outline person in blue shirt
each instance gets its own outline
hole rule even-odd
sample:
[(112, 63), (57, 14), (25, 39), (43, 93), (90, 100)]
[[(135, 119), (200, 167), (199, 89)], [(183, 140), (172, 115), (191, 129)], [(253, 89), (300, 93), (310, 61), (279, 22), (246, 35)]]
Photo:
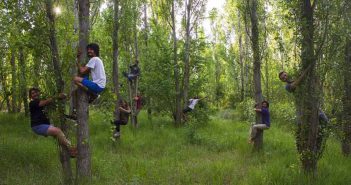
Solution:
[(262, 123), (260, 124), (255, 124), (251, 126), (250, 133), (249, 143), (253, 143), (254, 140), (256, 136), (257, 132), (258, 129), (263, 130), (269, 129), (270, 127), (270, 120), (269, 105), (268, 101), (264, 101), (260, 104), (262, 104), (262, 106), (260, 109), (257, 105), (254, 110), (255, 111), (261, 114), (262, 119)]

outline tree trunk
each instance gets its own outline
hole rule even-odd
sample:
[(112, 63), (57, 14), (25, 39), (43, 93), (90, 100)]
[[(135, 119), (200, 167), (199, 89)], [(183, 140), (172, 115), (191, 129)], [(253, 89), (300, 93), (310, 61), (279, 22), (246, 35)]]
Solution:
[(34, 63), (33, 68), (34, 75), (32, 76), (33, 80), (33, 86), (35, 87), (39, 87), (39, 75), (36, 75), (40, 73), (40, 69), (39, 71), (40, 65), (40, 58), (36, 55), (34, 55), (33, 60), (34, 60), (33, 63)]
[(296, 90), (296, 99), (298, 126), (296, 133), (296, 142), (298, 151), (300, 154), (300, 159), (302, 163), (302, 166), (305, 172), (315, 174), (317, 167), (317, 162), (322, 152), (321, 148), (318, 144), (318, 129), (319, 125), (318, 112), (319, 103), (318, 80), (314, 69), (315, 65), (314, 40), (313, 6), (309, 0), (301, 0), (301, 23), (300, 27), (302, 38), (301, 52), (302, 70), (306, 69), (311, 65), (310, 71), (306, 75), (304, 79)]
[[(138, 127), (138, 123), (137, 118), (138, 118), (137, 105), (135, 99), (134, 101), (134, 97), (136, 97), (138, 93), (138, 89), (139, 77), (137, 77), (134, 82), (134, 86), (130, 86), (132, 87), (132, 106), (131, 122), (134, 127)], [(135, 56), (135, 60), (138, 61), (139, 61), (139, 55), (138, 38), (138, 34), (136, 26), (137, 26), (137, 19), (135, 15), (135, 23), (133, 31), (134, 33), (134, 38)]]
[(173, 47), (173, 58), (174, 70), (175, 88), (176, 94), (175, 101), (175, 123), (176, 125), (180, 125), (181, 123), (182, 112), (181, 103), (181, 96), (179, 80), (179, 69), (178, 60), (177, 49), (178, 51), (177, 42), (176, 24), (175, 13), (175, 3), (177, 3), (173, 0), (172, 3), (171, 17), (172, 21), (172, 27)]
[[(52, 0), (47, 0), (46, 3), (46, 10), (49, 26), (49, 32), (50, 46), (52, 58), (52, 63), (54, 68), (56, 87), (56, 91), (61, 93), (64, 89), (64, 82), (63, 82), (61, 66), (60, 61), (58, 48), (56, 38), (55, 20), (54, 16), (52, 12), (53, 8)], [(60, 145), (60, 160), (63, 171), (64, 180), (65, 184), (71, 184), (73, 179), (73, 175), (72, 170), (70, 163), (70, 157), (68, 152), (68, 148)], [(68, 136), (68, 127), (65, 122), (64, 115), (65, 103), (60, 101), (58, 104), (59, 121), (61, 130), (63, 131), (66, 136)]]
[[(263, 101), (261, 85), (261, 59), (260, 55), (259, 38), (258, 21), (258, 17), (257, 12), (258, 4), (257, 0), (251, 0), (250, 11), (251, 27), (252, 39), (251, 37), (252, 44), (253, 58), (254, 62), (253, 63), (253, 68), (255, 96), (255, 102), (261, 104), (262, 100)], [(262, 130), (258, 130), (257, 134), (254, 140), (254, 146), (255, 150), (261, 150), (263, 146), (263, 132)], [(256, 124), (261, 124), (262, 122), (262, 118), (260, 113), (256, 113)]]
[(5, 73), (5, 66), (3, 62), (0, 62), (0, 78), (1, 84), (3, 91), (3, 97), (6, 103), (7, 108), (7, 112), (10, 113), (11, 111), (11, 105), (9, 97), (10, 94), (7, 88), (7, 73)]
[[(77, 122), (78, 122), (77, 131), (77, 147), (78, 151), (77, 162), (77, 180), (81, 183), (87, 181), (91, 181), (91, 155), (89, 145), (89, 135), (88, 118), (89, 114), (88, 109), (89, 108), (88, 101), (89, 98), (87, 93), (83, 89), (78, 88)], [(88, 43), (89, 29), (89, 9), (90, 5), (89, 0), (78, 0), (79, 28), (79, 48), (82, 52), (79, 61), (86, 61), (87, 56), (87, 52), (86, 47)]]
[(245, 92), (244, 73), (244, 64), (243, 53), (242, 36), (242, 30), (240, 16), (240, 12), (238, 12), (238, 31), (237, 31), (239, 38), (239, 56), (240, 74), (241, 85), (240, 92), (240, 100), (243, 101), (244, 101)]
[(349, 77), (350, 77), (351, 73), (351, 38), (349, 37), (348, 36), (345, 46), (345, 59), (343, 71), (344, 75), (344, 87), (343, 108), (343, 117), (342, 121), (343, 125), (343, 133), (342, 147), (342, 151), (345, 156), (349, 156), (351, 152), (351, 81)]
[[(144, 7), (144, 20), (145, 36), (144, 34), (146, 50), (147, 54), (146, 55), (148, 60), (149, 56), (148, 45), (149, 40), (148, 36), (149, 32), (148, 18), (147, 13), (147, 2), (145, 2)], [(146, 97), (143, 97), (145, 101), (146, 98), (148, 103), (147, 108), (148, 120), (151, 121), (152, 121), (152, 112), (151, 99), (150, 97), (146, 95)], [(151, 10), (152, 8), (152, 2), (150, 2)], [(149, 86), (148, 88), (150, 88)]]
[(186, 9), (185, 13), (186, 27), (185, 41), (184, 62), (184, 70), (183, 89), (183, 99), (184, 107), (187, 106), (188, 101), (189, 97), (188, 98), (189, 89), (190, 71), (190, 28), (190, 18), (191, 12), (190, 14), (192, 4), (192, 0), (185, 0), (185, 5)]
[[(77, 95), (77, 91), (75, 91), (76, 87), (76, 86), (73, 80), (72, 79), (70, 86), (70, 93), (71, 97), (70, 102), (70, 111), (69, 109), (70, 115), (75, 114), (76, 114), (77, 104), (77, 99), (78, 99)], [(78, 0), (74, 0), (74, 26), (73, 24), (74, 30), (74, 34), (77, 35), (79, 34), (79, 25)], [(76, 65), (73, 64), (71, 67), (70, 72), (71, 76), (75, 76), (78, 75), (78, 71)], [(79, 43), (79, 41), (75, 42), (74, 43), (74, 48), (77, 48)], [(76, 52), (75, 50), (74, 52)]]
[(27, 94), (27, 90), (26, 83), (27, 85), (26, 78), (26, 65), (24, 59), (23, 46), (19, 47), (19, 66), (22, 66), (18, 69), (20, 69), (19, 83), (20, 87), (20, 95), (22, 99), (25, 112), (25, 116), (28, 116), (29, 114), (28, 98)]
[(10, 61), (11, 67), (11, 74), (12, 84), (11, 93), (12, 97), (11, 104), (12, 109), (11, 112), (18, 112), (17, 109), (17, 71), (15, 59), (15, 52), (13, 51), (11, 51), (11, 57)]
[(118, 76), (119, 70), (118, 64), (119, 48), (118, 41), (119, 21), (119, 0), (114, 0), (114, 23), (112, 39), (113, 41), (113, 77), (114, 91), (117, 97), (117, 102), (116, 100), (114, 115), (115, 113), (115, 119), (117, 120), (121, 119), (119, 117), (120, 114), (119, 109), (119, 100), (121, 99), (119, 87), (119, 74)]

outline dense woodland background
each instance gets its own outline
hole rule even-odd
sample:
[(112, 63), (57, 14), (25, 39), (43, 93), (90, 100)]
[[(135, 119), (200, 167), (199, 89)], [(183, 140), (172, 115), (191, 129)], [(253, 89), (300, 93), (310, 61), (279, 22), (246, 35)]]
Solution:
[[(270, 102), (272, 127), (283, 128), (278, 131), (273, 129), (264, 132), (270, 137), (269, 132), (278, 133), (279, 139), (284, 140), (289, 137), (290, 145), (296, 143), (297, 149), (293, 155), (304, 173), (317, 175), (317, 162), (323, 155), (326, 139), (332, 140), (332, 151), (339, 150), (346, 157), (342, 159), (348, 161), (351, 150), (351, 80), (351, 2), (347, 0), (228, 0), (224, 3), (222, 11), (215, 8), (206, 13), (206, 7), (210, 0), (119, 0), (109, 1), (43, 0), (39, 1), (25, 0), (5, 0), (0, 2), (0, 53), (2, 57), (0, 64), (0, 108), (2, 120), (10, 121), (23, 114), (28, 116), (28, 89), (33, 86), (41, 89), (44, 98), (62, 92), (69, 94), (74, 87), (71, 81), (76, 72), (75, 65), (77, 48), (84, 48), (82, 41), (98, 43), (100, 47), (100, 56), (104, 63), (107, 77), (107, 87), (96, 104), (90, 106), (90, 119), (97, 120), (108, 127), (116, 115), (115, 106), (118, 98), (127, 99), (133, 105), (132, 97), (137, 88), (143, 98), (143, 109), (140, 124), (132, 117), (133, 127), (129, 134), (138, 134), (136, 130), (148, 132), (154, 131), (154, 127), (147, 129), (143, 128), (143, 124), (172, 126), (175, 133), (184, 133), (191, 143), (201, 144), (200, 133), (210, 128), (220, 135), (213, 122), (218, 122), (221, 126), (238, 122), (245, 123), (246, 127), (234, 128), (248, 131), (249, 123), (255, 121), (253, 106), (255, 102), (266, 100)], [(280, 71), (287, 71), (294, 78), (311, 65), (312, 66), (298, 91), (291, 95), (284, 90), (284, 83), (277, 77)], [(122, 75), (135, 60), (139, 61), (141, 72), (137, 87), (130, 89), (128, 82)], [(67, 133), (74, 132), (75, 128), (64, 123), (60, 116), (64, 111), (69, 112), (70, 104), (66, 103), (53, 108), (50, 114)], [(188, 123), (181, 120), (181, 112), (190, 98), (195, 96), (206, 97), (189, 116)], [(330, 120), (327, 129), (321, 133), (321, 124), (318, 119), (318, 107), (325, 111)], [(91, 178), (91, 171), (102, 166), (84, 167), (77, 163), (77, 174)], [(105, 183), (120, 184), (131, 182), (132, 177), (124, 181), (104, 181)], [(253, 148), (262, 152), (262, 140), (256, 142)], [(235, 182), (220, 179), (214, 184), (235, 184)], [(198, 181), (173, 181), (177, 184), (187, 183), (196, 184), (204, 181)], [(87, 125), (87, 115), (80, 115), (84, 120), (77, 120)], [(226, 133), (235, 127), (224, 126), (222, 131)], [(296, 117), (296, 109), (304, 112), (302, 117)], [(204, 27), (203, 21), (210, 21), (210, 28)], [(252, 152), (247, 148), (239, 151), (243, 154)], [(150, 181), (136, 181), (141, 184), (154, 184)], [(22, 128), (30, 130), (28, 120)], [(286, 132), (296, 136), (295, 138), (281, 134)], [(109, 138), (109, 132), (98, 136)], [(72, 166), (65, 166), (64, 161), (62, 166), (65, 171)], [(2, 139), (10, 144), (10, 136)], [(89, 154), (91, 149), (84, 144), (85, 149)], [(154, 180), (159, 183), (168, 184), (163, 180)], [(10, 131), (4, 122), (3, 130)], [(279, 150), (281, 147), (273, 148), (268, 144), (269, 149)], [(246, 144), (246, 139), (235, 140)], [(79, 133), (76, 142), (81, 143)], [(285, 180), (267, 183), (283, 183)], [(157, 124), (161, 120), (168, 120), (161, 124)], [(90, 138), (88, 131), (84, 137)], [(95, 134), (91, 140), (99, 138)], [(73, 175), (65, 172), (65, 177)], [(251, 184), (247, 181), (240, 182), (244, 184)], [(289, 179), (290, 184), (297, 182)], [(79, 172), (86, 167), (87, 171)], [(345, 177), (340, 178), (346, 183)], [(83, 23), (88, 23), (85, 29)], [(234, 142), (228, 138), (229, 143)]]

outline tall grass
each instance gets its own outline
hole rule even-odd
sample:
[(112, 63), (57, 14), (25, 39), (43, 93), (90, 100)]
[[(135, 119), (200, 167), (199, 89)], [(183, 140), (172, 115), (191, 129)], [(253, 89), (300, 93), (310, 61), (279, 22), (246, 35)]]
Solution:
[[(199, 128), (189, 137), (189, 127), (175, 128), (170, 119), (161, 117), (153, 117), (154, 122), (149, 122), (143, 112), (140, 117), (140, 127), (136, 130), (129, 125), (122, 127), (122, 137), (114, 142), (111, 138), (111, 124), (104, 121), (100, 112), (92, 112), (90, 116), (90, 126), (92, 158), (93, 184), (109, 185), (116, 184), (228, 184), (261, 185), (272, 184), (282, 185), (309, 184), (348, 184), (351, 180), (349, 173), (351, 166), (351, 160), (341, 155), (339, 143), (332, 137), (328, 142), (325, 153), (318, 166), (318, 176), (314, 179), (307, 177), (300, 171), (300, 164), (292, 133), (282, 126), (277, 127), (273, 121), (272, 128), (264, 132), (264, 150), (259, 153), (253, 153), (251, 145), (247, 144), (248, 131), (249, 123), (223, 119), (217, 116), (206, 126)], [(28, 120), (20, 115), (10, 115), (0, 114), (0, 184), (62, 184), (60, 163), (58, 157), (57, 145), (54, 139), (37, 136), (31, 131)]]

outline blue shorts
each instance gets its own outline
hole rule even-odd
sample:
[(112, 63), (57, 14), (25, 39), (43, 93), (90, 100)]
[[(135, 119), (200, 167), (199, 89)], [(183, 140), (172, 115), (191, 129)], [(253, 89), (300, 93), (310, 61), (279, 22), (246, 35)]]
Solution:
[(95, 83), (86, 78), (83, 78), (82, 82), (80, 82), (92, 92), (96, 94), (102, 93), (101, 92), (105, 89), (100, 87)]
[(45, 124), (42, 124), (32, 127), (33, 132), (39, 135), (46, 136), (48, 136), (47, 133), (48, 130), (51, 125)]

